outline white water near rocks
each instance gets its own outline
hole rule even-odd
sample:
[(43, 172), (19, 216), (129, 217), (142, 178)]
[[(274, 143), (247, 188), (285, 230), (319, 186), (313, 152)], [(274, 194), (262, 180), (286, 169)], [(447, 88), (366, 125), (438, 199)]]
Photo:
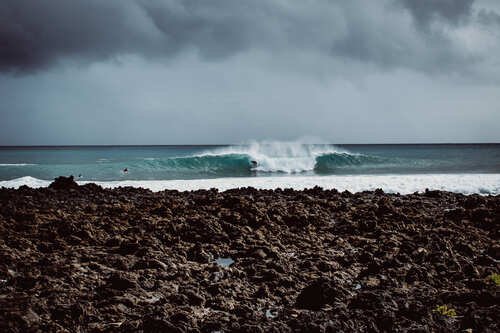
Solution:
[[(469, 194), (476, 193), (486, 195), (495, 195), (500, 194), (500, 174), (417, 174), (413, 175), (356, 175), (348, 176), (344, 175), (326, 176), (290, 176), (256, 177), (242, 177), (207, 179), (175, 180), (134, 180), (112, 181), (95, 181), (94, 183), (107, 188), (112, 188), (129, 186), (145, 188), (155, 191), (170, 189), (183, 191), (191, 190), (216, 188), (223, 191), (230, 189), (250, 186), (259, 189), (293, 188), (298, 190), (318, 186), (328, 189), (347, 190), (353, 192), (368, 190), (374, 190), (380, 188), (389, 193), (409, 194), (417, 191), (422, 192), (426, 189), (435, 190), (442, 190), (459, 193)], [(37, 179), (32, 177), (22, 177), (17, 179), (5, 181), (0, 181), (0, 187), (17, 188), (24, 185), (36, 188), (49, 186), (51, 181)], [(78, 181), (79, 184), (91, 183), (91, 181)]]

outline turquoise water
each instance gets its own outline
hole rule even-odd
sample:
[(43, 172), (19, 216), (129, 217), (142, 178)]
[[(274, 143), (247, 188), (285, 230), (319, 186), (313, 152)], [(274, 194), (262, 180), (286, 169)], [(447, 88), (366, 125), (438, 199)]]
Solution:
[(50, 180), (60, 175), (73, 175), (81, 180), (109, 181), (120, 180), (153, 180), (198, 179), (232, 177), (260, 177), (286, 175), (365, 175), (396, 174), (459, 174), (500, 173), (500, 144), (427, 145), (313, 145), (293, 142), (267, 142), (244, 145), (224, 146), (100, 146), (56, 147), (0, 147), (0, 180), (11, 180), (28, 176), (39, 179)]

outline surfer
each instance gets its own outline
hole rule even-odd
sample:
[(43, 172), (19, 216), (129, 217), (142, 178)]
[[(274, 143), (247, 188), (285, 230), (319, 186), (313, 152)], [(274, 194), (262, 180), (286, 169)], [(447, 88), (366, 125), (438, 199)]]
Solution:
[(128, 168), (124, 168), (123, 171), (124, 174), (128, 174)]
[(258, 163), (257, 161), (253, 160), (251, 162), (253, 168), (257, 167)]

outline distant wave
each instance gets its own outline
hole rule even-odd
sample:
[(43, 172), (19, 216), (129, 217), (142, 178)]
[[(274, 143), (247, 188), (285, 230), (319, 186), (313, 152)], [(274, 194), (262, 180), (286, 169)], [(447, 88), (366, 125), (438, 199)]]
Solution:
[(0, 167), (4, 167), (21, 166), (28, 166), (35, 165), (37, 164), (27, 163), (2, 163), (1, 165), (0, 163)]
[[(240, 177), (209, 179), (177, 180), (148, 180), (96, 181), (95, 183), (104, 187), (111, 188), (127, 186), (147, 188), (153, 191), (159, 191), (167, 189), (188, 190), (217, 188), (220, 190), (224, 190), (249, 186), (262, 189), (291, 188), (298, 189), (311, 188), (317, 185), (327, 189), (335, 188), (340, 191), (346, 190), (356, 192), (380, 188), (387, 192), (406, 194), (423, 191), (427, 188), (431, 190), (442, 190), (459, 193), (470, 194), (476, 193), (484, 195), (500, 195), (500, 174), (421, 174), (417, 175), (365, 175), (343, 176), (334, 175), (326, 176), (287, 176), (265, 177)], [(28, 176), (6, 181), (0, 181), (0, 187), (16, 188), (25, 185), (35, 188), (48, 186), (52, 181), (38, 179)], [(84, 184), (89, 183), (89, 181), (80, 181), (77, 183)]]

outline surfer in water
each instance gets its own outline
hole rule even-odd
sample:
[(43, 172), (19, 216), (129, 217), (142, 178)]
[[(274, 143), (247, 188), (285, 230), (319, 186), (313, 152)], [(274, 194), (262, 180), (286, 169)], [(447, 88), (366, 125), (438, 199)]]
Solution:
[(252, 168), (254, 168), (258, 166), (258, 162), (254, 160), (251, 161)]
[(124, 174), (128, 174), (128, 168), (124, 168), (123, 171)]

